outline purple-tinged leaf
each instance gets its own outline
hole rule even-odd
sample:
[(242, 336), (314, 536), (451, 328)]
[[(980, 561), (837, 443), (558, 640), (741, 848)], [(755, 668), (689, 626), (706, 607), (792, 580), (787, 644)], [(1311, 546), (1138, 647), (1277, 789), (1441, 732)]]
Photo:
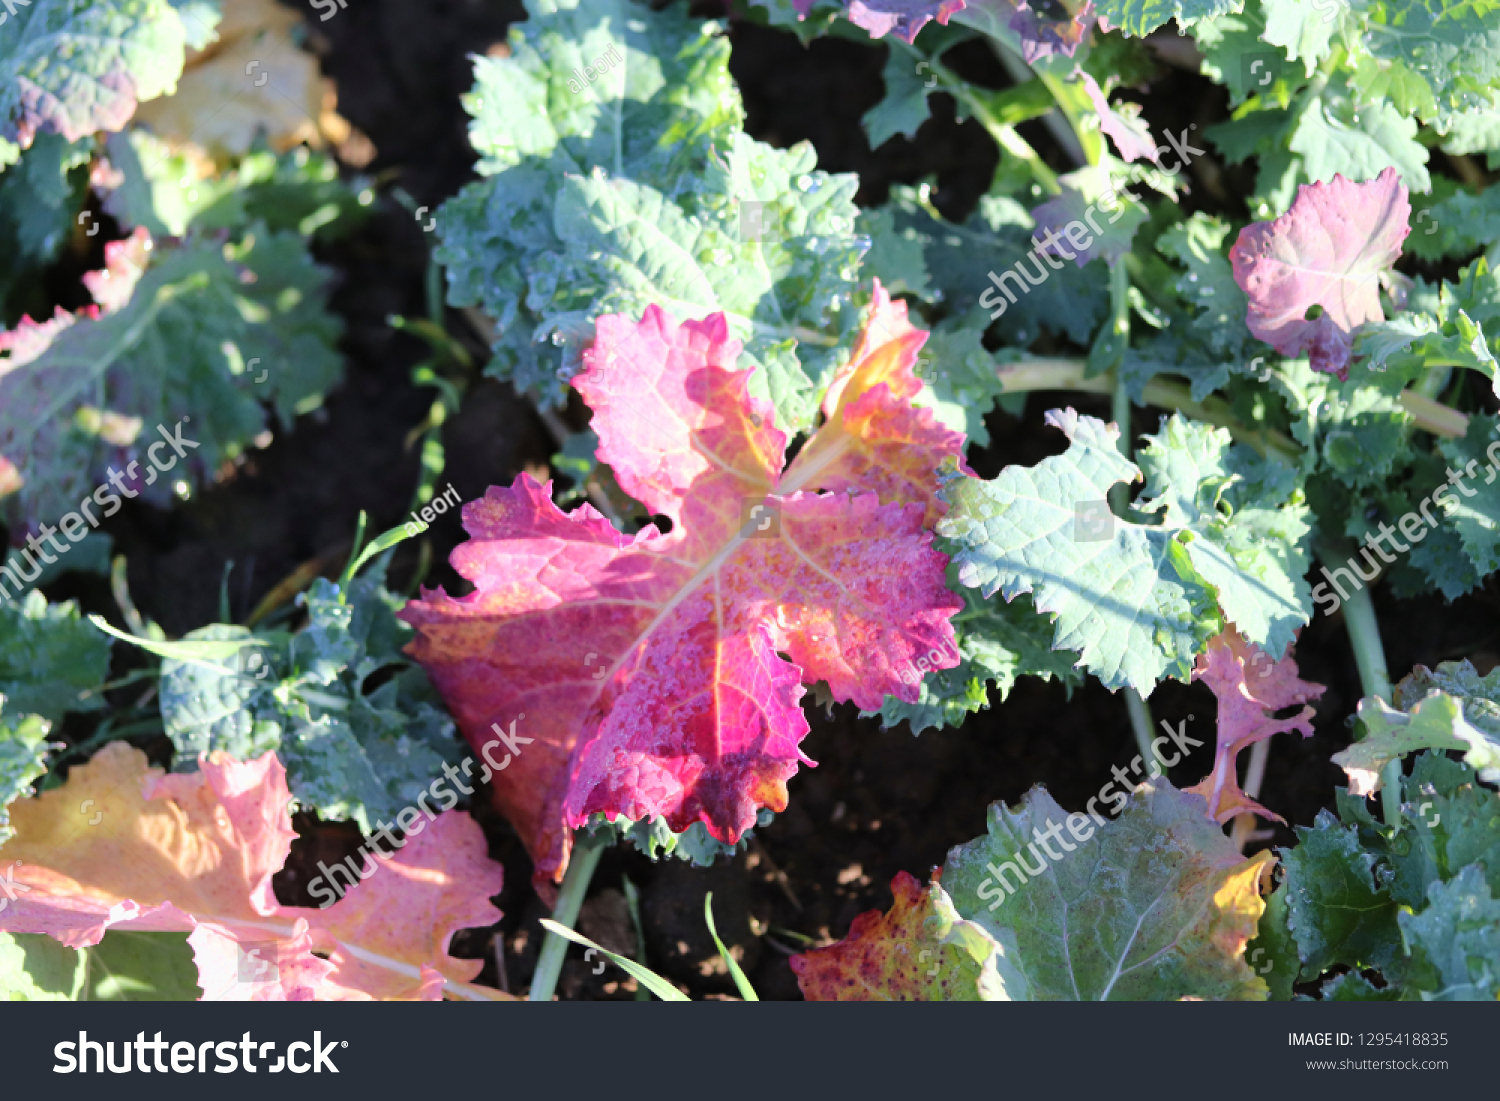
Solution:
[[(1347, 378), (1355, 327), (1385, 320), (1379, 300), (1380, 278), (1401, 254), (1411, 211), (1407, 190), (1394, 168), (1386, 168), (1375, 180), (1358, 184), (1336, 174), (1330, 182), (1302, 185), (1291, 209), (1273, 221), (1245, 226), (1230, 253), (1235, 279), (1250, 299), (1246, 322), (1252, 334), (1288, 357), (1308, 352), (1312, 368)], [(1316, 317), (1307, 316), (1315, 305), (1322, 310)]]

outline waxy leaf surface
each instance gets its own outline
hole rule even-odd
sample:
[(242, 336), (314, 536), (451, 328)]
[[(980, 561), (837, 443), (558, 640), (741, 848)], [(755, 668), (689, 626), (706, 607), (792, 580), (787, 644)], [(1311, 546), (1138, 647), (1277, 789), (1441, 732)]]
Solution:
[[(936, 529), (952, 549), (960, 582), (988, 597), (998, 590), (1009, 600), (1024, 592), (1034, 593), (1037, 610), (1055, 618), (1055, 648), (1081, 651), (1080, 663), (1111, 689), (1128, 684), (1146, 694), (1164, 674), (1187, 680), (1196, 656), (1221, 628), (1218, 608), (1254, 642), (1281, 654), (1312, 611), (1305, 572), (1309, 531), (1305, 507), (1291, 502), (1290, 476), (1280, 467), (1232, 446), (1227, 432), (1172, 416), (1139, 456), (1141, 468), (1119, 455), (1117, 428), (1068, 409), (1049, 412), (1048, 421), (1069, 435), (1069, 449), (1030, 468), (1010, 466), (991, 482), (953, 476), (941, 492), (952, 508)], [(1110, 486), (1142, 477), (1148, 478), (1141, 511), (1166, 510), (1160, 525), (1137, 523), (1112, 516), (1106, 500)]]
[[(733, 369), (741, 350), (722, 315), (680, 325), (654, 306), (639, 323), (607, 315), (574, 383), (594, 412), (600, 460), (610, 465), (621, 488), (672, 526), (623, 536), (588, 504), (565, 515), (528, 475), (463, 508), (470, 541), (453, 552), (452, 564), (478, 591), (459, 599), (431, 590), (402, 613), (419, 634), (407, 650), (425, 667), (470, 743), (481, 749), (501, 730), (526, 738), (496, 778), (496, 799), (526, 840), (541, 879), (562, 878), (571, 834), (591, 816), (664, 819), (675, 833), (701, 820), (716, 839), (732, 843), (756, 821), (757, 808), (784, 809), (787, 780), (806, 759), (797, 746), (809, 728), (799, 704), (803, 683), (825, 681), (834, 697), (874, 711), (887, 695), (916, 700), (910, 669), (923, 654), (939, 669), (956, 664), (950, 618), (962, 603), (943, 584), (945, 561), (922, 526), (934, 508), (935, 467), (962, 439), (935, 426), (928, 411), (900, 413), (918, 338), (888, 301), (880, 306), (829, 404), (831, 442), (813, 438), (790, 470), (782, 471), (787, 440), (768, 401), (751, 396), (750, 372)], [(888, 457), (879, 440), (887, 430), (905, 443)], [(925, 486), (908, 476), (923, 463), (933, 475)]]
[(6, 6), (6, 22), (0, 26), (0, 137), (26, 148), (38, 132), (58, 133), (73, 142), (98, 130), (120, 130), (128, 121), (139, 102), (172, 91), (182, 70), (186, 40), (184, 21), (169, 0), (42, 0), (23, 6), (14, 0)]
[(1275, 858), (1267, 851), (1245, 859), (1205, 814), (1204, 800), (1156, 780), (1137, 789), (1113, 822), (1097, 814), (1068, 814), (1042, 788), (1034, 788), (1015, 810), (997, 802), (989, 810), (987, 835), (950, 850), (940, 878), (958, 913), (984, 928), (1003, 949), (1004, 994), (1012, 1000), (1155, 1000), (1191, 997), (1220, 1000), (1260, 1000), (1268, 995), (1264, 981), (1245, 963), (1244, 950), (1265, 907), (1259, 890)]

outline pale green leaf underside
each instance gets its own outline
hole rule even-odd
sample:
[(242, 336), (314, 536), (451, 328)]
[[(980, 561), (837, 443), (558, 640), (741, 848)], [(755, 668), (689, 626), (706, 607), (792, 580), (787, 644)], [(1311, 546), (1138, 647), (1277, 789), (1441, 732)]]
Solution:
[(1187, 680), (1196, 654), (1221, 627), (1218, 608), (1252, 641), (1278, 656), (1310, 614), (1310, 595), (1304, 579), (1308, 526), (1303, 507), (1284, 504), (1286, 487), (1242, 501), (1236, 498), (1260, 484), (1256, 464), (1232, 452), (1228, 433), (1173, 417), (1140, 458), (1148, 477), (1146, 511), (1168, 505), (1163, 525), (1149, 526), (1111, 517), (1104, 501), (1112, 484), (1136, 481), (1142, 473), (1118, 453), (1116, 428), (1066, 410), (1048, 416), (1071, 437), (1068, 451), (1029, 468), (1009, 467), (993, 482), (952, 477), (941, 491), (952, 507), (937, 532), (949, 541), (962, 585), (1011, 598), (1032, 591), (1038, 611), (1051, 614), (1056, 624), (1054, 648), (1081, 651), (1081, 664), (1112, 689), (1128, 685), (1147, 695), (1164, 674)]
[[(990, 808), (987, 835), (950, 851), (940, 879), (958, 912), (982, 928), (1002, 950), (1001, 986), (1011, 1000), (1159, 1000), (1194, 996), (1212, 1000), (1266, 998), (1266, 986), (1243, 961), (1243, 942), (1233, 932), (1254, 933), (1254, 914), (1233, 912), (1251, 895), (1257, 874), (1206, 815), (1203, 800), (1160, 783), (1140, 788), (1117, 818), (1100, 825), (1086, 815), (1069, 815), (1041, 788), (1033, 788), (1016, 810), (997, 803)], [(1045, 866), (1034, 875), (1016, 876), (1016, 863)], [(1041, 833), (1057, 859), (1049, 859), (1035, 838)], [(1235, 890), (1224, 890), (1231, 877), (1244, 877)]]

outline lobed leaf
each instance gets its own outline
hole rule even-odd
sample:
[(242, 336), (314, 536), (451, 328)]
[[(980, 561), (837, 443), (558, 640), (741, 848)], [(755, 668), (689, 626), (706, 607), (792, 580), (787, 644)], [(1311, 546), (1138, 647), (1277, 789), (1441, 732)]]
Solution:
[(420, 813), (397, 852), (363, 857), (366, 879), (325, 910), (285, 906), (276, 901), (270, 881), (287, 857), (293, 834), (284, 810), (290, 798), (281, 766), (272, 754), (242, 764), (219, 752), (204, 760), (198, 773), (166, 775), (148, 766), (143, 753), (116, 741), (71, 772), (65, 786), (11, 806), (15, 835), (0, 848), (0, 863), (13, 870), (18, 895), (0, 915), (0, 933), (45, 933), (71, 949), (96, 945), (110, 929), (187, 932), (204, 1000), (437, 1000), (446, 989), (469, 998), (495, 997), (467, 984), (479, 971), (479, 961), (457, 960), (446, 951), (454, 931), (493, 923), (500, 915), (485, 898), (500, 891), (501, 869), (487, 860), (482, 834), (466, 813), (449, 812), (424, 822)]
[[(836, 944), (792, 957), (791, 963), (804, 997), (810, 1001), (969, 1001), (988, 1000), (981, 992), (982, 974), (995, 951), (993, 941), (980, 925), (960, 919), (936, 878), (926, 889), (910, 874), (900, 871), (891, 883), (895, 900), (889, 912), (870, 911), (855, 917), (847, 936)], [(955, 926), (967, 926), (966, 934), (955, 935)]]
[[(890, 306), (881, 307), (829, 401), (833, 444), (814, 437), (784, 473), (786, 439), (769, 402), (752, 395), (749, 371), (733, 370), (740, 351), (722, 315), (680, 325), (654, 306), (640, 323), (605, 316), (575, 384), (593, 410), (601, 460), (610, 464), (622, 489), (672, 525), (669, 535), (650, 524), (633, 538), (620, 534), (587, 504), (565, 515), (528, 475), (463, 509), (471, 541), (454, 552), (453, 565), (477, 590), (463, 599), (428, 591), (402, 614), (418, 633), (408, 650), (426, 669), (476, 749), (507, 728), (525, 738), (496, 781), (496, 798), (528, 844), (541, 878), (563, 876), (572, 829), (601, 812), (609, 819), (663, 818), (674, 833), (702, 820), (713, 838), (734, 844), (762, 807), (785, 808), (785, 781), (805, 758), (796, 746), (809, 728), (798, 704), (802, 682), (826, 681), (834, 696), (874, 710), (886, 695), (916, 698), (904, 675), (920, 654), (936, 654), (939, 668), (954, 665), (951, 617), (959, 605), (943, 584), (943, 563), (921, 521), (933, 504), (932, 489), (893, 475), (869, 450), (891, 426), (928, 426), (926, 447), (957, 448), (962, 440), (936, 430), (928, 411), (909, 412), (910, 363), (920, 338)], [(881, 492), (811, 494), (867, 481)]]
[[(1216, 754), (1212, 772), (1199, 784), (1185, 790), (1204, 796), (1214, 820), (1222, 823), (1246, 811), (1285, 822), (1244, 793), (1239, 787), (1237, 765), (1239, 751), (1281, 732), (1296, 730), (1305, 738), (1311, 736), (1313, 709), (1307, 702), (1321, 697), (1326, 687), (1301, 680), (1290, 647), (1280, 660), (1273, 659), (1262, 649), (1246, 642), (1232, 627), (1213, 640), (1199, 657), (1192, 677), (1209, 685), (1217, 700)], [(1300, 704), (1300, 712), (1278, 719), (1279, 712)]]
[[(177, 769), (192, 770), (201, 755), (221, 750), (242, 761), (274, 750), (286, 769), (291, 792), (302, 806), (317, 810), (323, 819), (353, 819), (367, 836), (416, 801), (459, 755), (453, 724), (435, 705), (438, 701), (424, 677), (399, 654), (412, 632), (395, 617), (403, 602), (384, 588), (383, 571), (372, 571), (352, 582), (347, 594), (320, 578), (302, 600), (310, 613), (306, 627), (293, 636), (216, 623), (189, 633), (183, 642), (237, 641), (242, 644), (226, 655), (167, 656), (161, 667), (160, 706), (163, 725), (177, 752)], [(367, 679), (382, 672), (380, 686), (367, 691)], [(457, 798), (445, 784), (440, 798)]]
[(1147, 477), (1145, 511), (1167, 507), (1163, 523), (1156, 527), (1111, 516), (1105, 499), (1112, 485), (1141, 478), (1141, 470), (1118, 454), (1116, 428), (1067, 410), (1048, 413), (1048, 421), (1069, 435), (1069, 449), (1030, 468), (1008, 467), (992, 482), (952, 477), (941, 490), (952, 511), (936, 529), (952, 546), (960, 582), (987, 597), (1000, 590), (1008, 601), (1025, 592), (1034, 592), (1037, 609), (1054, 617), (1056, 648), (1081, 651), (1080, 663), (1111, 689), (1127, 684), (1147, 694), (1164, 673), (1186, 680), (1195, 657), (1218, 630), (1218, 607), (1256, 643), (1281, 653), (1311, 611), (1306, 579), (1308, 526), (1305, 507), (1289, 503), (1291, 483), (1264, 462), (1232, 449), (1228, 432), (1172, 417), (1140, 458)]
[(1267, 985), (1246, 966), (1244, 949), (1264, 908), (1259, 887), (1275, 859), (1268, 851), (1244, 859), (1206, 815), (1203, 800), (1158, 780), (1138, 788), (1113, 821), (1105, 822), (1092, 806), (1089, 815), (1065, 813), (1041, 788), (1034, 788), (1014, 811), (998, 803), (989, 808), (988, 835), (950, 850), (941, 879), (957, 910), (990, 934), (1014, 975), (1005, 977), (1005, 991), (1015, 1000), (1154, 1000), (1187, 998), (1264, 1000)]
[(168, 0), (55, 0), (24, 7), (8, 7), (6, 23), (0, 29), (0, 137), (27, 148), (39, 132), (57, 133), (72, 143), (99, 130), (119, 130), (127, 123), (138, 103), (172, 91), (182, 70), (187, 35), (182, 17)]
[[(1352, 330), (1364, 322), (1385, 320), (1379, 301), (1378, 277), (1396, 260), (1409, 229), (1410, 204), (1394, 170), (1386, 169), (1372, 182), (1359, 185), (1336, 175), (1331, 182), (1304, 185), (1290, 211), (1271, 222), (1254, 223), (1242, 230), (1230, 254), (1236, 281), (1249, 297), (1247, 323), (1252, 333), (1289, 357), (1308, 351), (1313, 369), (1346, 377), (1352, 349)], [(1323, 312), (1311, 321), (1306, 316), (1313, 305)]]

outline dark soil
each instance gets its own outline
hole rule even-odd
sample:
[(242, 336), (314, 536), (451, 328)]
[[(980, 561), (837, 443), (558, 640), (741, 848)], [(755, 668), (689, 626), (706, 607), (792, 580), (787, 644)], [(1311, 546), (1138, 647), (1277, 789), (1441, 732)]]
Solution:
[[(986, 805), (1043, 783), (1064, 807), (1079, 808), (1137, 754), (1122, 700), (1094, 684), (1073, 693), (1027, 678), (1006, 699), (958, 729), (913, 736), (904, 728), (886, 731), (845, 705), (814, 715), (804, 750), (819, 763), (790, 781), (791, 805), (734, 860), (703, 870), (618, 849), (605, 854), (580, 923), (585, 934), (631, 953), (635, 938), (623, 892), (628, 879), (639, 891), (648, 963), (700, 999), (734, 991), (702, 923), (703, 894), (713, 891), (718, 924), (764, 999), (800, 997), (786, 955), (803, 945), (842, 937), (857, 913), (891, 904), (890, 880), (901, 869), (922, 877), (954, 846), (983, 832)], [(402, 444), (432, 400), (407, 380), (425, 347), (388, 326), (388, 314), (422, 315), (430, 240), (402, 207), (388, 199), (355, 234), (319, 257), (340, 274), (332, 305), (345, 321), (346, 379), (323, 410), (251, 457), (219, 485), (171, 513), (130, 505), (108, 525), (129, 565), (129, 588), (139, 608), (174, 636), (217, 619), (221, 575), (230, 560), (231, 616), (241, 620), (276, 582), (314, 557), (336, 576), (361, 509), (377, 532), (401, 522), (418, 477), (417, 455)], [(434, 208), (473, 176), (459, 95), (471, 85), (468, 57), (500, 43), (521, 5), (487, 0), (362, 0), (325, 24), (309, 23), (309, 41), (338, 85), (340, 112), (372, 141), (378, 155), (364, 170)], [(810, 139), (824, 169), (861, 174), (860, 202), (882, 202), (891, 183), (936, 178), (938, 204), (953, 217), (972, 209), (998, 161), (994, 146), (975, 122), (957, 124), (943, 104), (913, 142), (898, 138), (872, 153), (858, 119), (879, 97), (884, 49), (825, 39), (805, 48), (789, 35), (739, 23), (732, 28), (733, 72), (746, 101), (750, 133), (777, 145)], [(1260, 798), (1296, 826), (1310, 824), (1342, 778), (1328, 756), (1350, 740), (1346, 720), (1361, 691), (1342, 623), (1320, 615), (1305, 632), (1296, 652), (1304, 677), (1327, 685), (1312, 739), (1277, 738)], [(527, 401), (492, 380), (476, 386), (447, 430), (445, 476), (467, 501), (527, 468), (545, 477), (553, 440)], [(1392, 672), (1465, 655), (1485, 669), (1495, 663), (1500, 624), (1494, 586), (1454, 604), (1376, 597)], [(481, 981), (524, 992), (534, 965), (545, 908), (531, 889), (531, 864), (511, 828), (483, 802), (474, 808), (506, 873), (500, 927), (462, 935), (459, 951), (488, 960)], [(994, 446), (971, 459), (983, 475), (1062, 450), (1061, 434), (1040, 425), (1047, 395), (1034, 395), (1024, 420), (996, 411), (989, 420)], [(1206, 688), (1167, 682), (1151, 698), (1157, 719), (1186, 723), (1204, 746), (1170, 773), (1179, 787), (1201, 780), (1211, 764), (1214, 703)], [(354, 828), (302, 816), (290, 866), (276, 883), (284, 902), (302, 901), (303, 868), (353, 852), (360, 840)], [(1182, 70), (1170, 70), (1145, 99), (1154, 125), (1187, 125), (1220, 109), (1219, 90)], [(611, 966), (600, 975), (575, 952), (559, 989), (564, 998), (631, 997), (635, 985)], [(434, 565), (425, 582), (463, 589), (445, 561), (462, 534), (452, 514), (429, 532)], [(73, 596), (118, 620), (106, 582), (73, 576), (48, 591), (53, 599)], [(1195, 204), (1240, 192), (1206, 157)], [(1008, 83), (993, 61), (981, 54), (961, 59), (966, 76), (999, 87)], [(403, 543), (392, 566), (393, 587), (404, 588), (417, 569), (418, 549)], [(449, 329), (481, 351), (462, 317), (449, 312)], [(1074, 397), (1072, 403), (1107, 419), (1107, 403)], [(1154, 430), (1156, 411), (1137, 410), (1137, 430)], [(1044, 150), (1051, 142), (1038, 122), (1024, 133)], [(504, 981), (492, 951), (497, 935), (504, 942)], [(1294, 839), (1278, 827), (1273, 844)]]

